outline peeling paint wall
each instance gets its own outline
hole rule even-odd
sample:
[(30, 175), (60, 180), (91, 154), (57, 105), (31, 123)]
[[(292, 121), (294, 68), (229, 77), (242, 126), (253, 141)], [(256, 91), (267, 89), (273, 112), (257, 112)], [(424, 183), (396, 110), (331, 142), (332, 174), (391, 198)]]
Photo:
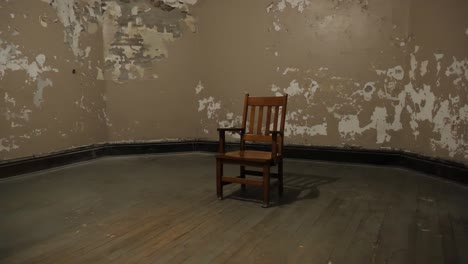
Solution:
[(192, 90), (201, 69), (198, 65), (203, 63), (203, 57), (198, 53), (199, 39), (197, 20), (197, 10), (198, 4), (196, 0), (186, 0), (182, 1), (170, 0), (137, 0), (133, 1), (106, 1), (104, 8), (103, 29), (105, 65), (103, 70), (107, 89), (107, 107), (110, 124), (108, 128), (110, 142), (148, 141), (163, 141), (194, 138), (198, 127), (198, 116), (196, 110), (195, 95)]
[(169, 57), (168, 45), (182, 37), (183, 28), (188, 28), (195, 33), (194, 17), (189, 13), (189, 5), (181, 1), (159, 1), (139, 0), (137, 1), (105, 1), (103, 7), (104, 14), (103, 19), (104, 23), (103, 32), (104, 39), (105, 79), (108, 80), (121, 81), (137, 79), (157, 79), (159, 75), (155, 71), (153, 65), (158, 62)]
[(468, 22), (466, 1), (414, 0), (256, 0), (44, 0), (31, 3), (25, 0), (5, 1), (0, 2), (0, 112), (0, 158), (6, 159), (100, 142), (156, 141), (194, 138), (217, 139), (216, 127), (240, 125), (243, 93), (262, 96), (286, 93), (290, 95), (286, 127), (287, 143), (294, 144), (402, 150), (461, 162), (468, 164)]
[(102, 43), (100, 15), (101, 2), (89, 0), (32, 1), (22, 0), (9, 1), (3, 0), (0, 4), (0, 161), (3, 160), (43, 154), (105, 141), (107, 137), (105, 122), (104, 82), (96, 80), (96, 69), (102, 62)]
[(463, 1), (381, 0), (368, 1), (277, 0), (273, 1), (204, 1), (205, 7), (200, 13), (199, 25), (205, 57), (204, 72), (193, 85), (199, 106), (200, 124), (198, 137), (216, 139), (216, 126), (240, 125), (243, 91), (253, 95), (273, 95), (286, 93), (290, 95), (285, 132), (288, 143), (380, 149), (396, 149), (468, 163), (468, 121), (466, 115), (468, 106), (468, 39), (466, 34), (468, 2)]

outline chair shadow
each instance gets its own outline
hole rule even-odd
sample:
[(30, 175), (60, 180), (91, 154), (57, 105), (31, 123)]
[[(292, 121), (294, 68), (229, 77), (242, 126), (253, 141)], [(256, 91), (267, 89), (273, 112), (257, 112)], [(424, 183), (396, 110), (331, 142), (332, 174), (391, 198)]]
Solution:
[[(291, 204), (300, 200), (315, 199), (320, 196), (320, 191), (318, 187), (322, 185), (329, 184), (340, 179), (338, 178), (310, 174), (290, 173), (285, 173), (284, 178), (284, 187), (283, 196), (279, 198), (277, 184), (271, 188), (270, 195), (271, 206), (274, 206)], [(262, 203), (263, 191), (262, 187), (252, 186), (247, 186), (245, 192), (242, 192), (239, 184), (235, 184), (234, 187), (229, 187), (230, 192), (224, 197), (230, 199)], [(275, 184), (276, 179), (272, 179), (272, 184)]]

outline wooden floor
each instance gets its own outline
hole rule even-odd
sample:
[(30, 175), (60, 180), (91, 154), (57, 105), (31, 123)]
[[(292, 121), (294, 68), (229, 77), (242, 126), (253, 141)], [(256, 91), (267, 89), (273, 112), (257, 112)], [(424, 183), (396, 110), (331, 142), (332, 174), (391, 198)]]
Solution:
[(285, 160), (285, 195), (280, 202), (273, 196), (274, 206), (263, 210), (260, 203), (252, 202), (249, 198), (261, 197), (259, 190), (251, 186), (243, 198), (237, 185), (226, 186), (226, 200), (218, 201), (215, 194), (215, 161), (213, 155), (195, 153), (170, 155), (106, 158), (50, 171), (18, 177), (0, 182), (0, 263), (258, 263), (468, 263), (468, 189), (455, 183), (447, 182), (417, 173), (399, 169), (293, 160)]

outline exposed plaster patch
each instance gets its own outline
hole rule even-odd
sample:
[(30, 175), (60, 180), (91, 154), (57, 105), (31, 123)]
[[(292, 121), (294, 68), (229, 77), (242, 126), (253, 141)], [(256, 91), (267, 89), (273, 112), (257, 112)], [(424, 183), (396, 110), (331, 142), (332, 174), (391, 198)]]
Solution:
[(290, 8), (297, 9), (301, 14), (310, 3), (310, 0), (282, 0), (277, 4), (277, 8), (279, 11), (283, 11), (286, 7), (286, 3), (287, 3), (292, 7)]
[(96, 66), (97, 74), (97, 75), (96, 79), (99, 80), (104, 80), (104, 75), (102, 69)]
[(90, 108), (86, 107), (84, 103), (85, 97), (86, 96), (82, 95), (79, 101), (75, 101), (75, 105), (80, 106), (78, 107), (84, 110), (89, 113), (92, 111)]
[(267, 6), (266, 11), (268, 13), (270, 13), (274, 5), (275, 4), (271, 3)]
[(360, 126), (360, 122), (357, 115), (348, 115), (342, 116), (338, 124), (338, 130), (342, 138), (347, 139), (354, 139), (357, 134), (361, 135), (364, 132), (370, 129), (375, 129), (377, 133), (376, 144), (382, 144), (391, 140), (391, 136), (386, 132), (390, 130), (395, 131), (402, 129), (399, 127), (397, 122), (387, 123), (387, 119), (388, 115), (386, 107), (375, 107), (374, 111), (371, 117), (371, 122), (363, 127)]
[(434, 56), (437, 62), (437, 76), (440, 72), (441, 68), (441, 62), (440, 62), (444, 56), (444, 54), (434, 54)]
[(4, 97), (5, 103), (10, 103), (14, 106), (16, 106), (16, 102), (14, 98), (10, 97), (7, 92), (5, 92)]
[(19, 147), (15, 142), (13, 139), (13, 137), (8, 137), (10, 138), (4, 138), (0, 139), (0, 152), (4, 151), (8, 152), (19, 148)]
[(51, 20), (46, 16), (48, 15), (41, 15), (43, 16), (39, 16), (39, 23), (40, 23), (42, 27), (48, 27), (49, 22), (50, 23), (54, 23), (58, 22), (58, 19)]
[[(458, 153), (462, 153), (467, 151), (465, 149), (468, 142), (459, 135), (456, 128), (459, 128), (461, 124), (463, 119), (459, 118), (459, 113), (454, 113), (450, 109), (450, 104), (449, 100), (444, 100), (446, 101), (441, 102), (438, 110), (434, 118), (434, 132), (437, 132), (440, 136), (440, 140), (432, 139), (432, 146), (435, 151), (437, 146), (448, 150), (449, 156), (454, 157)], [(468, 107), (466, 104), (462, 111)], [(463, 124), (466, 126), (466, 122)]]
[(410, 113), (413, 121), (427, 121), (432, 122), (432, 111), (433, 111), (436, 98), (429, 85), (423, 85), (423, 89), (419, 89), (415, 90), (413, 87), (412, 83), (408, 83), (410, 84), (405, 85), (405, 91), (409, 94), (411, 101), (413, 104), (413, 108), (409, 105), (407, 105), (408, 112)]
[(284, 132), (285, 136), (295, 136), (299, 135), (306, 136), (315, 136), (319, 135), (326, 136), (327, 134), (327, 124), (326, 122), (324, 123), (311, 126), (304, 126), (293, 124), (289, 122), (286, 122)]
[(415, 70), (417, 69), (418, 63), (416, 59), (415, 54), (411, 53), (410, 56), (410, 65), (411, 69), (409, 71), (409, 76), (411, 80), (415, 80)]
[(281, 29), (281, 27), (279, 23), (274, 21), (273, 22), (274, 30), (276, 31), (280, 31)]
[(281, 88), (278, 86), (274, 84), (272, 84), (272, 86), (271, 91), (275, 93), (276, 96), (281, 96), (282, 94), (280, 91)]
[(304, 88), (300, 87), (299, 83), (295, 80), (292, 80), (289, 85), (289, 87), (283, 89), (284, 93), (288, 94), (289, 96), (293, 96), (300, 95), (304, 92)]
[(11, 110), (7, 109), (4, 114), (6, 120), (9, 121), (17, 121), (19, 120), (28, 122), (30, 119), (30, 114), (33, 112), (25, 107), (23, 107), (20, 111), (19, 113), (12, 112)]
[(420, 72), (421, 76), (422, 76), (426, 75), (427, 71), (427, 67), (429, 62), (430, 61), (426, 60), (421, 63)]
[[(104, 78), (119, 81), (135, 79), (154, 79), (154, 75), (151, 71), (154, 63), (169, 56), (168, 48), (168, 44), (181, 37), (183, 30), (181, 23), (182, 21), (192, 32), (196, 32), (195, 19), (190, 15), (188, 6), (196, 3), (197, 1), (140, 1), (128, 2), (130, 3), (112, 1), (106, 2), (103, 8), (104, 12), (103, 19), (103, 29), (105, 68)], [(164, 20), (159, 19), (164, 16)]]
[[(76, 58), (81, 59), (86, 56), (85, 50), (80, 47), (80, 39), (82, 32), (90, 26), (95, 28), (95, 24), (101, 21), (100, 12), (101, 4), (101, 0), (85, 0), (87, 9), (80, 5), (81, 1), (71, 0), (62, 0), (58, 1), (54, 0), (41, 0), (47, 3), (55, 9), (57, 14), (58, 20), (64, 25), (64, 41), (69, 44), (72, 51)], [(45, 22), (40, 25), (46, 26)]]
[(37, 55), (34, 61), (30, 63), (28, 57), (24, 56), (20, 50), (18, 45), (10, 44), (6, 43), (0, 39), (0, 80), (3, 78), (7, 70), (14, 71), (25, 71), (29, 78), (25, 80), (28, 83), (36, 81), (39, 75), (45, 72), (58, 72), (58, 69), (50, 67), (45, 65), (46, 59), (45, 55), (41, 54)]
[(110, 121), (109, 117), (108, 117), (105, 109), (102, 109), (102, 114), (107, 126), (110, 127), (112, 127), (112, 123)]
[(404, 76), (404, 71), (402, 66), (400, 65), (397, 66), (393, 68), (391, 68), (387, 70), (387, 76), (391, 78), (393, 78), (397, 80), (403, 80)]
[(299, 70), (298, 68), (294, 68), (288, 67), (284, 70), (283, 75), (289, 74), (287, 73), (291, 72), (298, 72)]
[(210, 96), (209, 98), (206, 98), (199, 100), (199, 105), (198, 112), (200, 112), (206, 109), (208, 119), (212, 119), (216, 117), (217, 115), (217, 110), (221, 109), (221, 102), (219, 101), (217, 102), (216, 103), (214, 98)]
[(357, 91), (352, 95), (357, 94), (363, 96), (365, 101), (371, 101), (373, 93), (377, 90), (375, 86), (375, 82), (369, 82), (364, 85), (363, 89)]
[(199, 94), (204, 88), (204, 86), (202, 84), (201, 79), (198, 84), (195, 88), (195, 89), (196, 94)]
[(45, 128), (41, 128), (43, 129), (34, 129), (28, 133), (18, 136), (18, 138), (25, 139), (31, 139), (32, 137), (36, 137), (41, 135), (44, 132), (48, 130)]
[(315, 94), (320, 87), (317, 81), (313, 80), (311, 80), (311, 83), (308, 89), (304, 94), (305, 97), (308, 104), (310, 104), (313, 99)]
[(453, 57), (453, 62), (447, 69), (445, 73), (446, 77), (454, 76), (453, 75), (457, 77), (453, 80), (453, 84), (456, 85), (463, 81), (463, 77), (467, 82), (468, 80), (468, 59), (457, 60), (457, 58)]
[(40, 107), (42, 102), (43, 102), (43, 91), (45, 87), (49, 86), (53, 86), (53, 84), (51, 80), (47, 78), (45, 80), (41, 78), (38, 78), (37, 83), (37, 89), (35, 93), (34, 94), (33, 101), (36, 107)]
[(86, 59), (89, 55), (91, 51), (91, 47), (89, 45), (88, 47), (86, 47), (84, 56)]

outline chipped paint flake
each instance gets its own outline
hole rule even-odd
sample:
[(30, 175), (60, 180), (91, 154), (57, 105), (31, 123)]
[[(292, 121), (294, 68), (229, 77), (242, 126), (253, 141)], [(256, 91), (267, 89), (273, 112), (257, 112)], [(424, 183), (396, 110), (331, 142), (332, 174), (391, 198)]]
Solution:
[(445, 75), (448, 77), (455, 76), (455, 79), (454, 79), (452, 84), (457, 85), (463, 81), (464, 78), (466, 82), (467, 80), (468, 82), (468, 59), (457, 60), (457, 58), (453, 57), (453, 61), (451, 65), (446, 69)]
[(19, 147), (13, 139), (13, 137), (8, 137), (10, 138), (4, 138), (0, 139), (0, 152), (7, 151), (5, 152), (9, 152), (11, 151), (19, 148)]
[(366, 101), (370, 101), (372, 100), (372, 96), (373, 94), (377, 89), (375, 85), (375, 82), (369, 82), (365, 84), (363, 88), (353, 93), (353, 95), (357, 94), (363, 96), (364, 100)]
[(314, 98), (314, 96), (317, 91), (320, 87), (317, 81), (313, 80), (312, 79), (310, 85), (308, 89), (304, 94), (305, 98), (306, 98), (307, 104), (310, 104)]
[(299, 82), (298, 84), (297, 80), (294, 80), (290, 82), (289, 87), (283, 89), (284, 93), (288, 94), (289, 96), (293, 96), (300, 95), (304, 92), (304, 88), (300, 87)]
[(291, 72), (298, 72), (299, 70), (298, 68), (294, 68), (288, 67), (284, 70), (283, 75), (289, 74), (287, 73)]
[(376, 70), (377, 75), (381, 76), (384, 75), (385, 75), (396, 80), (400, 80), (400, 81), (404, 79), (404, 71), (402, 66), (400, 65), (399, 65), (392, 68), (390, 68), (386, 70)]
[(198, 112), (200, 112), (206, 109), (206, 111), (208, 119), (213, 119), (217, 116), (217, 112), (220, 108), (221, 110), (221, 102), (215, 102), (215, 100), (214, 98), (210, 96), (209, 98), (206, 98), (199, 100), (199, 105)]
[(9, 103), (13, 105), (14, 106), (16, 106), (16, 102), (14, 98), (10, 97), (7, 92), (5, 92), (4, 97), (4, 99), (5, 103)]
[(434, 132), (438, 133), (440, 138), (438, 139), (432, 139), (432, 146), (435, 151), (437, 147), (447, 149), (450, 157), (454, 157), (458, 153), (464, 151), (464, 147), (467, 142), (463, 142), (463, 138), (459, 136), (457, 132), (454, 128), (459, 125), (460, 119), (458, 115), (452, 115), (450, 108), (450, 100), (446, 100), (441, 102), (438, 110), (434, 118)]
[[(84, 58), (86, 54), (85, 50), (80, 47), (80, 39), (82, 31), (88, 28), (89, 24), (102, 20), (98, 14), (102, 12), (94, 12), (94, 8), (80, 8), (79, 1), (71, 0), (62, 0), (58, 1), (51, 0), (47, 1), (56, 11), (58, 19), (64, 27), (64, 41), (68, 43), (75, 57), (79, 59)], [(87, 6), (99, 9), (101, 5), (101, 0), (87, 0)], [(77, 12), (77, 10), (81, 10), (84, 12)]]
[(426, 60), (421, 63), (420, 72), (421, 76), (425, 76), (427, 72), (427, 69), (429, 61), (427, 60)]
[(26, 80), (27, 83), (35, 82), (39, 75), (45, 72), (58, 72), (58, 69), (50, 67), (45, 65), (46, 60), (46, 56), (42, 54), (37, 55), (34, 61), (30, 62), (27, 56), (24, 56), (20, 50), (18, 45), (11, 44), (4, 42), (0, 39), (0, 80), (3, 78), (7, 70), (14, 71), (25, 71), (28, 76)]
[(204, 86), (202, 84), (201, 79), (198, 84), (195, 88), (195, 89), (196, 94), (199, 94), (204, 88)]
[(436, 54), (435, 52), (434, 56), (437, 62), (437, 75), (439, 75), (441, 68), (441, 62), (439, 62), (443, 59), (444, 55), (445, 54)]
[(280, 31), (281, 29), (281, 27), (279, 23), (274, 21), (273, 22), (274, 30), (276, 31)]
[(97, 74), (96, 79), (99, 80), (104, 80), (104, 76), (103, 71), (102, 69), (96, 66)]
[(409, 71), (409, 76), (411, 80), (415, 80), (415, 72), (417, 68), (418, 64), (417, 60), (416, 59), (415, 54), (411, 53), (410, 56), (410, 65), (411, 69)]
[(327, 124), (326, 122), (324, 123), (311, 126), (305, 126), (293, 124), (289, 122), (286, 122), (284, 132), (285, 136), (295, 136), (299, 135), (304, 136), (316, 136), (320, 135), (325, 136), (327, 135)]
[(44, 101), (43, 98), (43, 94), (44, 88), (49, 86), (52, 87), (53, 85), (52, 81), (50, 79), (46, 78), (45, 80), (41, 78), (38, 78), (37, 83), (37, 89), (34, 94), (33, 101), (36, 107), (40, 107), (42, 102)]
[[(136, 79), (154, 79), (154, 75), (151, 71), (154, 64), (161, 60), (169, 57), (169, 51), (168, 46), (183, 34), (182, 21), (189, 28), (191, 32), (196, 32), (196, 21), (194, 17), (190, 15), (188, 5), (194, 5), (197, 1), (166, 1), (158, 7), (154, 6), (150, 1), (144, 2), (133, 3), (110, 1), (103, 7), (104, 11), (103, 20), (104, 57), (105, 59), (104, 78), (116, 81), (120, 81)], [(156, 17), (165, 17), (164, 24)]]

